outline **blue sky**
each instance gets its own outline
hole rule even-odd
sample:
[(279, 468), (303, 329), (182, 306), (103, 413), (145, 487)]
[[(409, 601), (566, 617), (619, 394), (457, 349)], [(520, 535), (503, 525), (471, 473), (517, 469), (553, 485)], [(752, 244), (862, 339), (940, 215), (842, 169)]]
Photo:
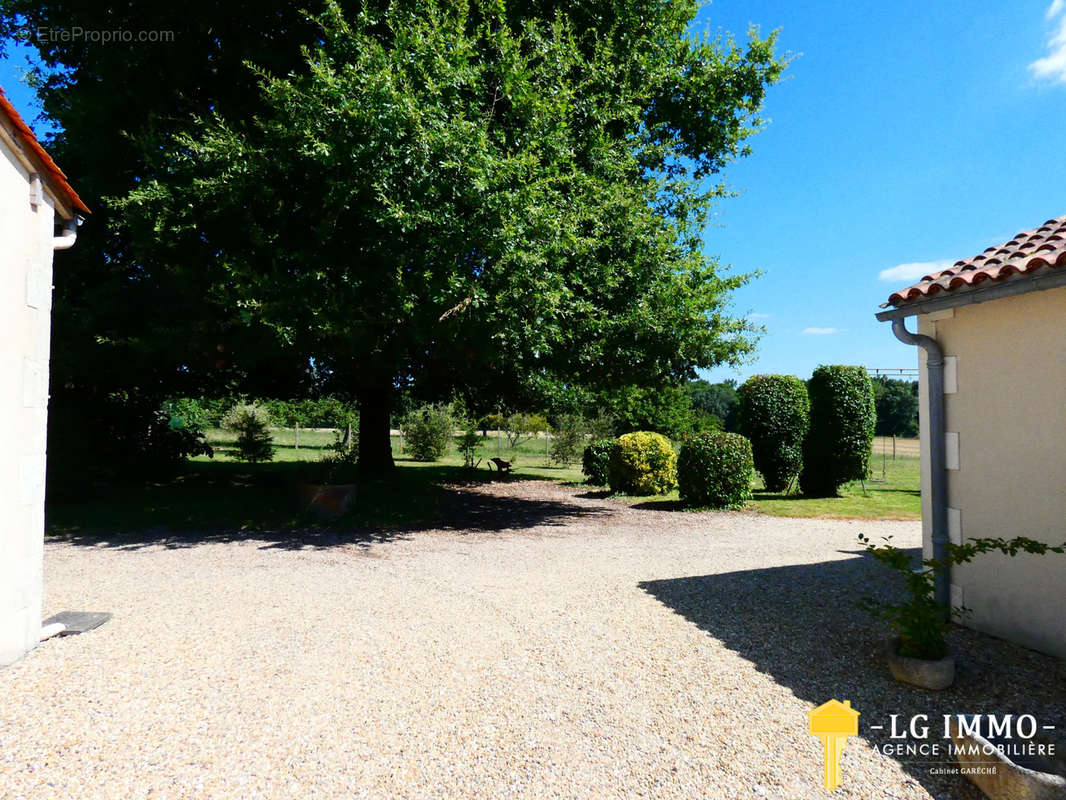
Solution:
[[(1066, 211), (1056, 187), (1066, 185), (1066, 159), (1061, 158), (1066, 102), (1066, 0), (959, 0), (876, 2), (787, 2), (768, 0), (716, 0), (702, 10), (697, 24), (742, 35), (752, 22), (766, 31), (780, 27), (780, 48), (795, 55), (785, 81), (770, 90), (766, 106), (767, 127), (752, 140), (754, 155), (728, 168), (727, 181), (743, 194), (722, 203), (706, 235), (707, 249), (739, 271), (763, 270), (763, 275), (736, 294), (736, 309), (766, 327), (757, 359), (738, 370), (719, 368), (708, 373), (713, 380), (767, 372), (807, 375), (821, 362), (890, 367), (916, 367), (915, 349), (899, 344), (873, 314), (890, 293), (937, 266), (899, 267), (968, 257)], [(16, 81), (14, 71), (25, 62), (17, 51), (0, 64), (0, 83), (29, 122), (39, 114), (30, 91)], [(880, 279), (881, 272), (895, 268), (895, 279)]]

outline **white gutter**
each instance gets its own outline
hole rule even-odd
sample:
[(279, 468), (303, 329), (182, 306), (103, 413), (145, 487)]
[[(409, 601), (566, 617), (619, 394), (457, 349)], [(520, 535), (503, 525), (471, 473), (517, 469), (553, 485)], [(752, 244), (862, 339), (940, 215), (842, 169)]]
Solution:
[(75, 244), (77, 237), (77, 228), (82, 223), (83, 218), (77, 215), (73, 218), (66, 221), (62, 235), (53, 237), (52, 242), (53, 250), (55, 251), (68, 249)]

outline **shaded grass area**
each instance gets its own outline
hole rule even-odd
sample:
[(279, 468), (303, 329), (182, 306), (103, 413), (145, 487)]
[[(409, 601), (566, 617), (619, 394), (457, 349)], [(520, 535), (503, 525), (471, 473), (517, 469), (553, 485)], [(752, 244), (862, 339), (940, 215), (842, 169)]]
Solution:
[[(353, 510), (338, 522), (324, 523), (300, 511), (296, 486), (314, 474), (314, 465), (326, 454), (337, 436), (331, 431), (300, 431), (300, 448), (296, 449), (294, 430), (275, 430), (275, 461), (253, 465), (237, 462), (231, 455), (235, 437), (217, 429), (207, 435), (215, 451), (214, 458), (196, 457), (171, 478), (143, 483), (93, 487), (82, 497), (48, 502), (46, 526), (50, 534), (69, 536), (90, 533), (120, 534), (135, 531), (184, 531), (233, 530), (251, 532), (322, 529), (400, 530), (416, 525), (432, 525), (442, 520), (442, 507), (455, 493), (446, 488), (508, 478), (491, 473), (486, 461), (497, 453), (494, 439), (483, 444), (483, 461), (477, 470), (464, 469), (460, 455), (451, 453), (437, 463), (414, 462), (401, 452), (398, 437), (392, 441), (398, 468), (383, 478), (361, 480)], [(580, 468), (546, 466), (543, 439), (523, 442), (510, 453), (506, 442), (501, 442), (502, 457), (516, 460), (510, 480), (529, 479), (580, 481)]]

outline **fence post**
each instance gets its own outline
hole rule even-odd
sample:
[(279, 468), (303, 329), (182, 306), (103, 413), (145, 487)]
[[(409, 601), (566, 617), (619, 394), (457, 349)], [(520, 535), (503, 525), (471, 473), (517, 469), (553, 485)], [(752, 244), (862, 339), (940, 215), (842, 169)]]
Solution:
[(300, 426), (298, 422), (295, 423), (295, 428), (294, 449), (299, 450), (299, 444)]
[(896, 437), (894, 433), (892, 437), (893, 449), (893, 460), (896, 460)]

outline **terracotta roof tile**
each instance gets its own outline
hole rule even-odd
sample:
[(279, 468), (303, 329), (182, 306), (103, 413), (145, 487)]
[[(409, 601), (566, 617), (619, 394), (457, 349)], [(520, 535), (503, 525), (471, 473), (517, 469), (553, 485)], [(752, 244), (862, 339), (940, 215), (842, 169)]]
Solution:
[(37, 139), (33, 132), (25, 122), (0, 88), (0, 116), (6, 117), (10, 121), (15, 133), (22, 141), (32, 160), (38, 161), (43, 170), (42, 178), (49, 186), (54, 193), (66, 199), (73, 208), (84, 213), (90, 213), (88, 208), (70, 185), (66, 177)]
[(900, 306), (927, 298), (942, 292), (949, 292), (968, 287), (975, 287), (986, 281), (1002, 281), (1014, 275), (1027, 275), (1043, 269), (1066, 268), (1066, 215), (1048, 221), (1038, 228), (1018, 234), (1005, 244), (987, 248), (984, 252), (973, 257), (955, 262), (950, 268), (924, 276), (918, 283), (890, 295), (888, 305)]

